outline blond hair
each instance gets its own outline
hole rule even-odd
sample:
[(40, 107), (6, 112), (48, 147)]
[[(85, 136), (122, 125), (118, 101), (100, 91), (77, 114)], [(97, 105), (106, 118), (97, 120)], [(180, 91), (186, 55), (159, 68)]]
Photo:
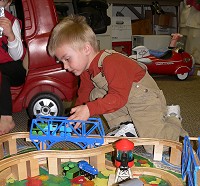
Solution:
[(97, 41), (96, 36), (92, 29), (87, 23), (85, 17), (81, 16), (74, 15), (70, 15), (65, 18), (55, 26), (51, 34), (48, 45), (48, 51), (51, 56), (55, 56), (55, 50), (65, 44), (67, 44), (76, 49), (80, 49), (83, 47), (84, 43), (89, 42), (92, 47), (96, 52), (99, 50)]

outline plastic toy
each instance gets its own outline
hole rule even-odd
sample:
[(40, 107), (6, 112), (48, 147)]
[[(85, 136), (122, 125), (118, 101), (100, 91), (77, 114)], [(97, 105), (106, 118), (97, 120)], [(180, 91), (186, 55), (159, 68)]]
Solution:
[(98, 170), (90, 165), (89, 163), (83, 160), (78, 162), (78, 166), (80, 170), (80, 174), (85, 176), (86, 177), (90, 180), (94, 179), (97, 174), (98, 174)]
[[(74, 143), (82, 149), (84, 149), (90, 147), (96, 147), (101, 146), (104, 142), (104, 138), (105, 134), (104, 129), (102, 122), (100, 118), (90, 118), (86, 121), (76, 120), (68, 120), (67, 117), (45, 116), (37, 116), (36, 118), (32, 120), (30, 131), (30, 137), (31, 141), (35, 144), (37, 149), (49, 149), (56, 143), (63, 141), (73, 142)], [(80, 128), (75, 129), (74, 127), (76, 123), (80, 123)]]
[[(187, 136), (185, 136), (184, 141), (184, 145), (182, 153), (182, 179), (186, 179), (185, 178), (187, 175), (188, 185), (189, 186), (196, 186), (200, 185), (200, 136), (198, 139), (196, 138), (190, 138)], [(194, 141), (198, 140), (198, 144), (197, 155), (194, 151), (192, 146), (190, 142), (190, 140), (196, 140)]]
[(183, 49), (175, 47), (178, 40), (182, 35), (178, 34), (172, 34), (172, 38), (170, 43), (169, 46), (169, 50), (163, 52), (163, 51), (148, 50), (145, 46), (138, 46), (132, 49), (132, 54), (130, 58), (134, 59), (146, 65), (149, 73), (151, 74), (172, 75), (176, 75), (176, 77), (180, 80), (186, 80), (189, 75), (193, 74), (194, 70), (194, 66), (195, 62), (193, 56), (183, 50)]
[(68, 179), (72, 179), (78, 176), (80, 171), (79, 170), (78, 165), (77, 167), (77, 163), (73, 162), (68, 162), (67, 164), (63, 166), (63, 175), (65, 175)]
[(124, 180), (128, 178), (132, 178), (132, 174), (130, 169), (134, 164), (133, 149), (134, 151), (134, 143), (130, 141), (127, 139), (121, 139), (115, 143), (115, 147), (117, 152), (116, 153), (115, 165), (117, 168), (116, 176), (115, 179), (115, 183), (117, 183)]
[(27, 48), (27, 52), (23, 63), (27, 70), (27, 76), (24, 85), (17, 87), (11, 87), (12, 98), (13, 102), (13, 112), (19, 112), (23, 109), (27, 109), (28, 113), (31, 118), (36, 115), (49, 115), (55, 116), (59, 115), (62, 116), (64, 110), (62, 100), (71, 101), (75, 98), (77, 92), (78, 86), (78, 78), (71, 73), (64, 70), (61, 63), (56, 62), (56, 60), (48, 55), (46, 47), (47, 45), (49, 36), (52, 29), (57, 23), (58, 19), (56, 11), (54, 4), (52, 0), (44, 0), (40, 1), (30, 0), (15, 0), (15, 4), (17, 16), (23, 23), (23, 40)]
[[(57, 123), (55, 124), (50, 124), (49, 127), (47, 123), (42, 123), (40, 124), (39, 122), (38, 127), (34, 128), (33, 127), (32, 134), (35, 135), (41, 135), (45, 134), (43, 132), (47, 133), (48, 131), (48, 126), (50, 131), (55, 131), (57, 129), (58, 125)], [(72, 130), (70, 127), (66, 126), (64, 126), (66, 127), (62, 126), (59, 128), (59, 132), (60, 136), (65, 136), (63, 135), (70, 136), (71, 136)], [(55, 135), (56, 137), (57, 133), (55, 133), (51, 135)], [(41, 129), (42, 127), (42, 131)]]
[(82, 184), (86, 182), (87, 181), (84, 176), (78, 176), (74, 178), (70, 181), (70, 182), (74, 184)]

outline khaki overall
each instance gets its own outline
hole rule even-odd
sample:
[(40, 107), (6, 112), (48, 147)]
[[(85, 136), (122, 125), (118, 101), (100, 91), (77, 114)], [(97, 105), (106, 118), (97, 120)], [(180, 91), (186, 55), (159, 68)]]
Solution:
[[(133, 121), (139, 135), (139, 137), (146, 138), (160, 138), (173, 140), (178, 141), (180, 136), (184, 136), (188, 133), (182, 128), (180, 120), (174, 116), (169, 117), (165, 117), (166, 113), (166, 101), (162, 91), (158, 87), (156, 83), (146, 70), (145, 76), (138, 82), (133, 82), (131, 90), (129, 96), (128, 101), (125, 106), (114, 112), (103, 115), (107, 121), (110, 128), (118, 127), (121, 122)], [(104, 97), (107, 93), (108, 89), (108, 84), (104, 75), (101, 71), (99, 74), (92, 78), (93, 83), (95, 87), (91, 92), (90, 97), (90, 101), (100, 98)], [(103, 64), (103, 61), (106, 56), (110, 55), (116, 51), (110, 50), (106, 50), (101, 56), (98, 62), (98, 67), (101, 68)], [(146, 66), (144, 64), (140, 64), (142, 68), (146, 69)]]

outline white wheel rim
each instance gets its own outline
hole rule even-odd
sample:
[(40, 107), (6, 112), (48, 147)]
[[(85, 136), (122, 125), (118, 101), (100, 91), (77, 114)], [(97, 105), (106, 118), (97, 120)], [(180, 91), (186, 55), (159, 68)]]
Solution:
[(58, 108), (56, 104), (50, 99), (43, 98), (45, 99), (41, 99), (36, 102), (33, 108), (34, 115), (38, 115), (38, 114), (42, 115), (46, 115), (55, 116), (58, 114)]
[(179, 74), (177, 74), (178, 79), (183, 80), (187, 78), (188, 76), (188, 71), (187, 73)]

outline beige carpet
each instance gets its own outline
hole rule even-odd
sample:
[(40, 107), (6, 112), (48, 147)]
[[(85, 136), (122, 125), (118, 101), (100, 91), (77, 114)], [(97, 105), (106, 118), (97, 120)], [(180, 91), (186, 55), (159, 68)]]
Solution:
[(196, 136), (196, 137), (200, 136), (200, 83), (200, 76), (196, 75), (196, 71), (194, 76), (190, 76), (187, 80), (183, 81), (178, 81), (175, 77), (171, 76), (164, 76), (154, 77), (159, 86), (163, 91), (167, 101), (168, 106), (172, 104), (176, 105), (176, 104), (180, 105), (181, 111), (181, 115), (183, 119), (182, 124), (184, 128), (188, 132), (190, 136)]
[[(196, 137), (200, 136), (200, 111), (199, 113), (200, 107), (200, 76), (195, 75), (197, 74), (195, 71), (195, 74), (184, 81), (180, 81), (178, 80), (173, 76), (153, 76), (156, 81), (161, 89), (162, 89), (166, 97), (167, 103), (168, 105), (175, 104), (173, 105), (179, 104), (181, 108), (181, 113), (183, 120), (182, 122), (183, 126), (190, 136), (196, 136)], [(13, 114), (14, 118), (15, 121), (17, 125), (13, 131), (13, 132), (22, 131), (28, 131), (28, 126), (30, 122), (25, 110), (21, 111), (23, 112)]]

